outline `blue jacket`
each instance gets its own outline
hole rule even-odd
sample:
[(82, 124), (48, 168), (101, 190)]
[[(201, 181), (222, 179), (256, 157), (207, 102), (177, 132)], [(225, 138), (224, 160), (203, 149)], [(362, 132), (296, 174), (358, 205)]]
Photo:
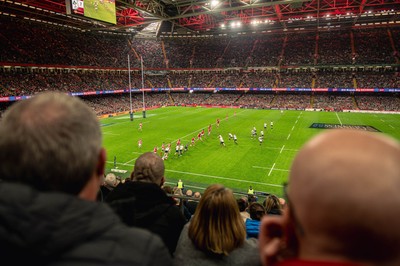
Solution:
[(245, 224), (246, 228), (246, 232), (247, 238), (256, 238), (258, 239), (260, 227), (261, 222), (257, 220), (253, 220), (249, 218), (247, 218)]

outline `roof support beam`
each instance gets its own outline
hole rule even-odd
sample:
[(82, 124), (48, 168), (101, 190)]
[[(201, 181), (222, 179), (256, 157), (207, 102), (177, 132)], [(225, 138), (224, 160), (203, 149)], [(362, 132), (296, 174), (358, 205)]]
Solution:
[(258, 3), (241, 6), (222, 8), (217, 8), (207, 11), (196, 12), (192, 13), (188, 13), (176, 16), (165, 18), (165, 20), (173, 20), (187, 17), (196, 16), (207, 14), (213, 14), (222, 12), (226, 12), (239, 10), (243, 10), (255, 8), (260, 8), (266, 6), (272, 6), (276, 5), (285, 4), (304, 2), (308, 2), (310, 0), (279, 0), (281, 1), (277, 1)]

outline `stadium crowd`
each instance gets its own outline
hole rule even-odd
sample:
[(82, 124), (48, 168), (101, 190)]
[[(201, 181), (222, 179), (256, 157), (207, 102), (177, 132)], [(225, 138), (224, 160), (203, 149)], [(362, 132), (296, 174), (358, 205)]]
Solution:
[[(286, 70), (281, 72), (267, 72), (263, 71), (247, 72), (236, 71), (196, 72), (173, 72), (154, 75), (149, 72), (144, 75), (143, 88), (400, 88), (400, 73), (389, 71), (364, 71), (360, 72), (344, 71), (330, 71), (324, 70), (313, 72), (305, 71), (299, 72)], [(129, 79), (127, 71), (108, 71), (57, 69), (34, 70), (26, 69), (0, 69), (0, 96), (16, 96), (31, 95), (48, 90), (55, 86), (61, 91), (70, 92), (79, 92), (129, 89)], [(142, 88), (142, 78), (140, 73), (131, 73), (131, 88)]]
[[(364, 65), (373, 64), (391, 65), (399, 61), (398, 47), (390, 45), (398, 43), (400, 36), (398, 28), (378, 29), (360, 29), (349, 31), (334, 31), (314, 33), (280, 34), (247, 36), (244, 38), (237, 37), (199, 38), (168, 38), (154, 39), (132, 38), (127, 35), (96, 34), (88, 32), (84, 33), (71, 29), (63, 29), (55, 26), (38, 24), (31, 21), (22, 21), (1, 16), (0, 43), (0, 97), (35, 95), (40, 92), (56, 89), (63, 92), (80, 93), (99, 91), (127, 90), (130, 84), (132, 88), (316, 88), (400, 88), (400, 76), (397, 68), (392, 66), (373, 68)], [(193, 94), (180, 93), (159, 96), (151, 93), (146, 93), (146, 106), (177, 105), (231, 105), (253, 108), (312, 108), (330, 110), (359, 109), (387, 110), (398, 111), (398, 95), (388, 94), (392, 98), (379, 95), (341, 95), (332, 94), (327, 98), (323, 95), (288, 95), (287, 99), (282, 98), (284, 94), (264, 95), (240, 92), (220, 94), (209, 91), (199, 93), (195, 89)], [(84, 97), (99, 114), (105, 114), (126, 111), (129, 101), (124, 93), (112, 97)], [(139, 108), (143, 105), (141, 97), (135, 91), (133, 98), (133, 109)], [(127, 64), (128, 54), (133, 71), (128, 81)], [(141, 57), (146, 70), (143, 81), (141, 74)], [(9, 104), (2, 103), (0, 108), (5, 109)], [(24, 64), (20, 66), (4, 66), (10, 64)], [(344, 65), (351, 66), (346, 68), (338, 67)], [(169, 97), (174, 94), (178, 97)], [(369, 102), (364, 104), (366, 98)], [(324, 99), (330, 100), (324, 103)]]
[(167, 38), (155, 39), (133, 38), (128, 35), (121, 35), (99, 34), (88, 32), (81, 32), (71, 29), (62, 29), (56, 26), (37, 24), (30, 21), (22, 21), (2, 16), (0, 32), (1, 36), (0, 45), (2, 52), (0, 56), (0, 62), (38, 64), (47, 65), (85, 66), (111, 68), (127, 68), (127, 58), (129, 54), (131, 67), (136, 68), (141, 68), (141, 57), (146, 68), (167, 69), (181, 68), (190, 69), (198, 68), (271, 67), (294, 66), (358, 65), (371, 64), (395, 64), (399, 59), (398, 51), (399, 47), (392, 47), (391, 43), (400, 43), (398, 29), (394, 28), (370, 29), (360, 29), (349, 31), (331, 31), (315, 33), (279, 34), (246, 36), (245, 38), (235, 37), (191, 38)]

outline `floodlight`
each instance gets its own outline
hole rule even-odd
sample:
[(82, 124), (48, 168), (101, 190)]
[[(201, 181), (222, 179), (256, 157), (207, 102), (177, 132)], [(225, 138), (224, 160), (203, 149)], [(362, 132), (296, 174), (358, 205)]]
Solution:
[(216, 7), (219, 3), (219, 1), (217, 0), (211, 0), (210, 4), (211, 8), (212, 8)]

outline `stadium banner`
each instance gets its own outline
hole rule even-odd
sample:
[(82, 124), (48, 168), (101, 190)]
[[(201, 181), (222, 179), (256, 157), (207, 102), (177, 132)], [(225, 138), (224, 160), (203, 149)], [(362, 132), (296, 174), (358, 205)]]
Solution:
[(274, 89), (272, 88), (250, 88), (250, 91), (271, 91)]
[(306, 108), (305, 111), (324, 111), (324, 109), (320, 108)]
[(322, 129), (355, 129), (367, 131), (376, 132), (381, 132), (380, 130), (372, 126), (368, 125), (358, 125), (346, 124), (342, 124), (322, 123), (312, 123), (309, 128)]
[(83, 92), (83, 95), (94, 95), (98, 92), (94, 91), (90, 91), (92, 92)]
[(129, 93), (130, 91), (133, 92), (140, 92), (141, 90), (137, 88), (131, 88), (131, 90), (127, 89), (128, 90), (124, 90), (124, 91)]
[(383, 114), (400, 114), (400, 112), (392, 111), (384, 111), (368, 110), (350, 110), (344, 109), (343, 112), (360, 113), (366, 113)]
[(70, 94), (68, 95), (75, 96), (83, 96), (84, 95), (83, 92), (72, 92), (67, 94)]
[[(400, 93), (400, 88), (197, 88), (199, 87), (191, 88), (182, 87), (178, 88), (147, 88), (141, 89), (137, 88), (113, 90), (88, 91), (84, 92), (71, 92), (65, 93), (72, 96), (102, 95), (107, 94), (114, 94), (127, 93), (132, 92), (137, 93), (145, 91), (146, 92), (176, 91), (187, 91), (191, 93), (195, 91), (210, 91), (214, 92), (223, 91), (275, 91), (298, 92), (346, 92), (369, 93)], [(23, 96), (12, 96), (0, 97), (0, 102), (7, 102), (16, 101), (24, 99), (27, 99), (35, 95), (25, 95)]]
[(0, 97), (0, 102), (6, 102), (10, 101), (10, 97)]
[(356, 90), (357, 89), (351, 88), (328, 88), (328, 92), (355, 92)]
[(357, 88), (356, 91), (359, 92), (388, 92), (392, 93), (396, 92), (400, 92), (400, 89), (398, 88)]
[(156, 92), (159, 91), (157, 92), (164, 91), (169, 91), (172, 89), (168, 88), (153, 88), (150, 90), (154, 92), (155, 90)]
[(17, 101), (27, 99), (33, 96), (9, 96), (8, 99), (9, 97), (9, 101)]
[(190, 90), (197, 91), (213, 91), (216, 89), (214, 88), (190, 88)]
[(104, 94), (112, 94), (117, 93), (113, 90), (104, 90), (106, 91), (101, 91), (103, 95)]
[(237, 91), (240, 89), (236, 88), (215, 88), (215, 90), (216, 92), (221, 91)]

